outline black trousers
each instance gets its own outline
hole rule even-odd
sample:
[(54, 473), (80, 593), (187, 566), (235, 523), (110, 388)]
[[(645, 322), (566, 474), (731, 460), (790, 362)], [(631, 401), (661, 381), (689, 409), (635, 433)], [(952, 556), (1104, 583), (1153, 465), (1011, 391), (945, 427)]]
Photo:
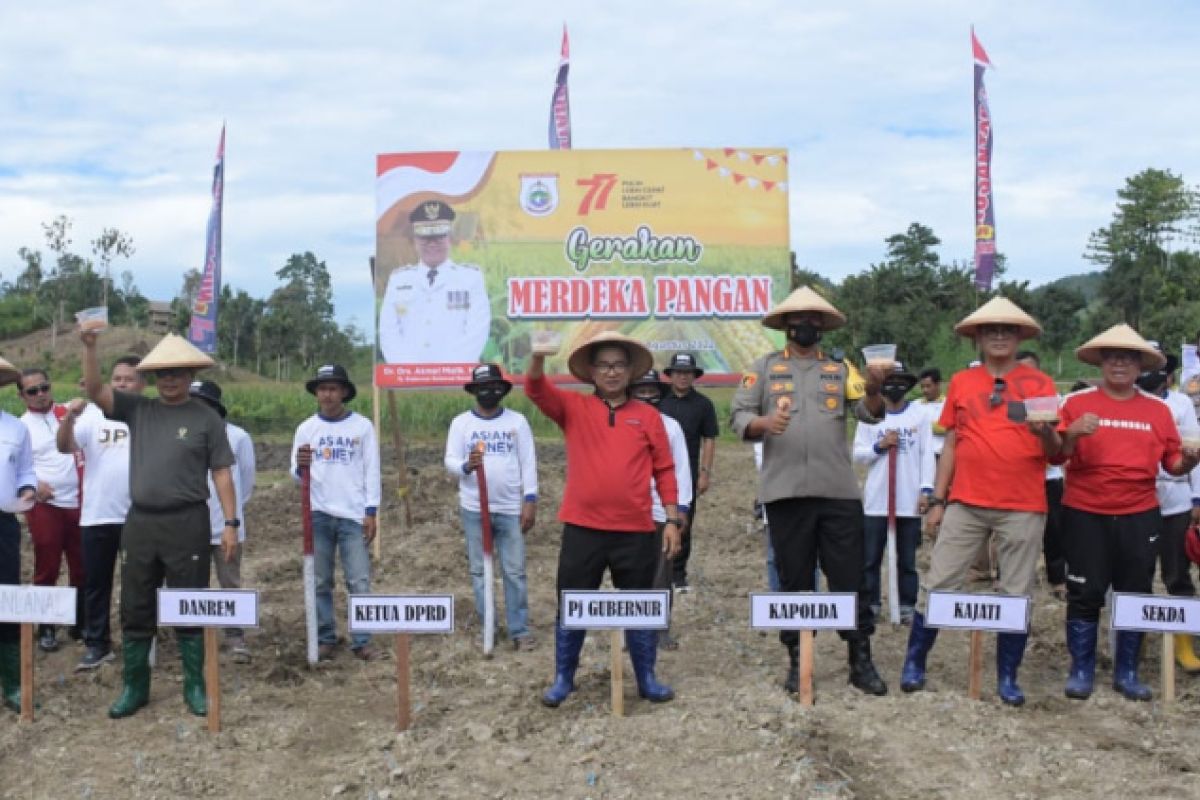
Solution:
[(1190, 511), (1162, 517), (1162, 527), (1158, 542), (1158, 553), (1162, 579), (1168, 594), (1178, 596), (1195, 596), (1196, 590), (1190, 575), (1191, 563), (1186, 554), (1185, 539), (1191, 516)]
[[(14, 514), (0, 511), (0, 584), (8, 584), (15, 585), (20, 583), (20, 524)], [(19, 642), (19, 624), (9, 624), (0, 624), (0, 642), (7, 643)]]
[[(151, 511), (132, 507), (122, 531), (121, 544), (122, 570), (121, 603), (121, 620), (124, 637), (131, 639), (148, 639), (154, 636), (157, 626), (157, 589), (163, 585), (175, 589), (201, 589), (208, 588), (210, 557), (210, 522), (207, 504), (199, 503), (180, 509), (165, 511)], [(180, 628), (180, 635), (197, 635), (200, 629)]]
[(1066, 560), (1063, 542), (1062, 523), (1062, 499), (1064, 487), (1064, 480), (1060, 478), (1045, 481), (1047, 508), (1043, 542), (1043, 552), (1048, 582), (1053, 585), (1062, 585), (1066, 580)]
[[(692, 534), (698, 509), (698, 495), (693, 499), (688, 512), (688, 523), (686, 530), (682, 533), (680, 550), (673, 560), (672, 565), (672, 573), (673, 583), (678, 584), (686, 583), (687, 577), (687, 566), (691, 551)], [(695, 478), (692, 485), (695, 486)]]
[[(810, 591), (815, 590), (815, 574), (818, 564), (825, 575), (830, 592), (852, 592), (857, 594), (857, 630), (841, 630), (838, 635), (846, 641), (874, 633), (874, 622), (867, 595), (864, 565), (864, 524), (862, 503), (858, 500), (815, 498), (791, 498), (765, 503), (770, 536), (783, 592)], [(789, 646), (798, 643), (798, 631), (780, 631), (780, 642)]]
[(644, 533), (602, 531), (569, 524), (564, 525), (562, 542), (559, 557), (556, 585), (557, 590), (591, 590), (600, 588), (605, 570), (609, 570), (615, 589), (652, 589), (661, 548), (661, 538), (651, 530)]
[(81, 627), (85, 644), (90, 648), (111, 649), (111, 632), (110, 617), (114, 570), (120, 546), (122, 526), (117, 523), (82, 527), (82, 545), (85, 575), (84, 598), (84, 611)]
[(1155, 540), (1161, 529), (1161, 516), (1158, 509), (1126, 515), (1101, 515), (1063, 506), (1064, 539), (1068, 572), (1067, 579), (1068, 595), (1067, 618), (1097, 622), (1109, 588), (1119, 592), (1151, 593), (1157, 549)]

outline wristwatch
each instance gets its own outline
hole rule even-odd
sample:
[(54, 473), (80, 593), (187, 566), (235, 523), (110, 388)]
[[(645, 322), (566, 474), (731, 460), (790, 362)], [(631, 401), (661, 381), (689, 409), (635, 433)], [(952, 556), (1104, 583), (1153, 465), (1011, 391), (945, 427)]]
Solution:
[(682, 528), (683, 524), (681, 520), (676, 518), (669, 518), (665, 520), (665, 524), (671, 524), (677, 527)]
[(241, 523), (240, 519), (235, 518), (233, 519), (226, 519), (224, 522), (224, 526), (236, 529), (240, 528)]
[(928, 504), (930, 507), (941, 506), (945, 506), (946, 502), (945, 498), (935, 497), (937, 496), (933, 496), (928, 499)]

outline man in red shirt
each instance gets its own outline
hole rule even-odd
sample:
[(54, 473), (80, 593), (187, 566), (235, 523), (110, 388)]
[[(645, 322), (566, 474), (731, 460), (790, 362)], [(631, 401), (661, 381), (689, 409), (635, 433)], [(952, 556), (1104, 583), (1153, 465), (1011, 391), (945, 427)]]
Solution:
[[(1015, 360), (1019, 341), (1040, 335), (1040, 324), (1010, 301), (997, 296), (957, 324), (954, 332), (974, 340), (983, 363), (952, 376), (939, 423), (947, 430), (926, 526), (935, 532), (941, 526), (922, 589), (922, 609), (929, 590), (961, 591), (969, 568), (987, 537), (996, 536), (1002, 594), (1032, 596), (1047, 507), (1043, 482), (1046, 462), (1040, 440), (1024, 425), (1024, 398), (1057, 396), (1055, 384), (1045, 373)], [(1019, 707), (1025, 697), (1016, 681), (1029, 634), (1003, 633), (997, 636), (996, 658), (999, 696), (1004, 703)], [(926, 658), (938, 631), (925, 626), (924, 613), (915, 613), (901, 679), (901, 690), (910, 693), (924, 688)]]
[[(1156, 485), (1159, 465), (1173, 476), (1187, 475), (1200, 461), (1200, 452), (1194, 447), (1183, 448), (1172, 413), (1164, 401), (1137, 388), (1135, 382), (1141, 371), (1161, 368), (1167, 359), (1129, 326), (1120, 323), (1075, 350), (1080, 361), (1101, 367), (1102, 385), (1070, 394), (1063, 403), (1058, 427), (1045, 423), (1035, 426), (1047, 453), (1056, 463), (1065, 463), (1067, 476), (1063, 500), (1064, 541), (1068, 571), (1067, 642), (1072, 662), (1064, 693), (1070, 698), (1086, 699), (1093, 691), (1099, 618), (1109, 588), (1122, 592), (1151, 593), (1161, 521)], [(1151, 689), (1137, 678), (1142, 632), (1119, 631), (1114, 659), (1113, 687), (1128, 699), (1146, 701), (1152, 697)]]
[[(568, 475), (558, 518), (565, 523), (557, 573), (557, 591), (598, 589), (607, 567), (617, 589), (652, 589), (658, 555), (649, 488), (652, 476), (666, 512), (662, 549), (670, 559), (679, 552), (680, 532), (674, 464), (661, 415), (652, 405), (630, 399), (629, 386), (633, 378), (645, 374), (654, 364), (649, 350), (639, 342), (614, 332), (603, 332), (574, 350), (568, 360), (568, 369), (578, 380), (595, 386), (593, 394), (563, 391), (544, 375), (544, 359), (558, 348), (535, 345), (524, 389), (531, 400), (564, 431)], [(673, 699), (673, 689), (656, 681), (657, 631), (628, 630), (626, 640), (641, 697), (660, 703)], [(558, 707), (574, 689), (574, 678), (586, 630), (565, 630), (558, 620), (555, 634), (556, 678), (541, 698), (545, 706)]]

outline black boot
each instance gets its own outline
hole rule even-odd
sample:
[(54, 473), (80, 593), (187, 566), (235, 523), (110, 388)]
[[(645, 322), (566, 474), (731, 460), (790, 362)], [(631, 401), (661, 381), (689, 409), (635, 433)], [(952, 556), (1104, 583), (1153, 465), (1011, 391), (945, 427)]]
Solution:
[(558, 623), (555, 630), (555, 653), (556, 671), (554, 683), (542, 694), (541, 702), (548, 707), (558, 707), (575, 688), (574, 679), (579, 660), (580, 652), (586, 636), (586, 630), (566, 630)]
[(865, 693), (881, 696), (887, 694), (887, 687), (875, 668), (871, 658), (870, 637), (864, 634), (858, 633), (847, 641), (848, 647), (850, 671), (849, 682), (857, 688)]
[(21, 709), (21, 688), (20, 647), (18, 642), (1, 642), (0, 647), (0, 689), (3, 705), (15, 712), (20, 713)]
[(799, 651), (798, 644), (787, 644), (789, 663), (789, 668), (783, 684), (785, 691), (792, 694), (798, 693), (799, 685), (799, 674), (798, 661)]

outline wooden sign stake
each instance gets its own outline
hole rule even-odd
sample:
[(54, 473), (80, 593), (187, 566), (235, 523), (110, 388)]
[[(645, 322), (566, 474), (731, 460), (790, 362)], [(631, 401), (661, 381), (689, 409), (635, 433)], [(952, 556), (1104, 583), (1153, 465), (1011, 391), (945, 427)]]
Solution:
[(814, 634), (813, 630), (800, 630), (799, 635), (799, 698), (801, 705), (810, 707), (814, 705), (813, 680), (814, 661), (813, 656)]
[(410, 673), (410, 634), (398, 633), (395, 636), (395, 650), (397, 693), (398, 704), (397, 711), (397, 730), (402, 732), (408, 730), (411, 724)]
[(34, 645), (33, 624), (24, 622), (20, 627), (20, 665), (21, 687), (21, 712), (20, 717), (23, 722), (34, 722)]
[(611, 700), (613, 717), (624, 717), (623, 659), (622, 654), (622, 630), (613, 628), (610, 632), (610, 663), (611, 685)]
[(983, 662), (983, 631), (976, 629), (970, 632), (969, 676), (968, 689), (968, 696), (975, 701), (981, 698)]
[(207, 701), (207, 726), (209, 733), (214, 734), (219, 733), (221, 729), (221, 701), (218, 632), (216, 628), (206, 627), (204, 631), (204, 666)]
[(1174, 635), (1170, 633), (1163, 633), (1162, 638), (1162, 644), (1161, 667), (1160, 671), (1162, 702), (1167, 703), (1172, 703), (1176, 700), (1175, 683), (1175, 658)]

